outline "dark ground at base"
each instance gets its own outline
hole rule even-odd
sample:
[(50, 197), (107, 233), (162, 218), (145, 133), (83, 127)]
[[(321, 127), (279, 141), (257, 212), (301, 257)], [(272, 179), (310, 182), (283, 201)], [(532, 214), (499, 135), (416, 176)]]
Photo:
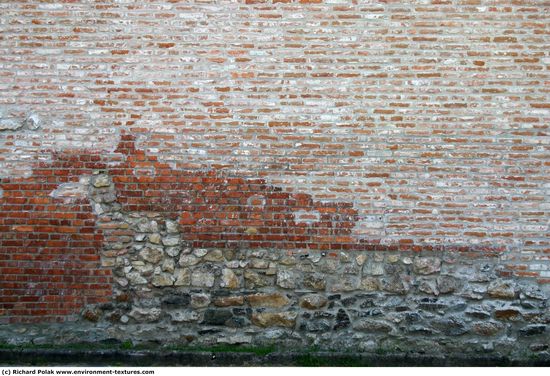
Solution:
[(440, 357), (420, 355), (394, 355), (331, 353), (321, 352), (307, 353), (277, 352), (261, 355), (252, 353), (234, 352), (197, 352), (155, 351), (91, 350), (87, 351), (75, 350), (11, 349), (0, 349), (0, 366), (134, 366), (208, 366), (212, 367), (229, 366), (304, 366), (376, 367), (455, 366), (495, 367), (499, 366), (550, 367), (550, 358), (515, 360), (503, 357), (468, 357), (464, 356)]

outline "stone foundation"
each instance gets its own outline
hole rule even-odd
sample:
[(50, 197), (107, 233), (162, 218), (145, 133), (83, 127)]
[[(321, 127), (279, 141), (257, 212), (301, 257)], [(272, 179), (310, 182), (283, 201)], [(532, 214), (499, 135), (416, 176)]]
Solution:
[(119, 258), (115, 274), (118, 285), (115, 300), (110, 303), (87, 306), (76, 321), (63, 324), (3, 326), (0, 332), (0, 338), (7, 343), (68, 343), (114, 339), (139, 343), (148, 343), (205, 346), (223, 343), (232, 344), (274, 345), (288, 349), (315, 347), (328, 350), (372, 352), (407, 352), (431, 354), (473, 353), (524, 358), (531, 355), (548, 352), (548, 295), (536, 285), (500, 278), (493, 257), (466, 258), (456, 252), (426, 253), (359, 252), (355, 253), (291, 252), (260, 250), (196, 249), (172, 244), (171, 225), (151, 218), (137, 217), (128, 220), (130, 230), (135, 231), (133, 252)]

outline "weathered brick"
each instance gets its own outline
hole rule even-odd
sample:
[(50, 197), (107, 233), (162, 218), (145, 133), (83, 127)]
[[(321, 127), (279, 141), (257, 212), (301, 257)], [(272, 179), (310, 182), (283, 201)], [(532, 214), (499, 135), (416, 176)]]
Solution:
[[(332, 252), (456, 250), (462, 259), (502, 256), (499, 277), (532, 280), (542, 285), (548, 284), (548, 196), (547, 129), (549, 120), (547, 39), (548, 21), (536, 0), (487, 5), (478, 0), (364, 4), (345, 0), (250, 0), (224, 3), (194, 1), (187, 4), (147, 2), (129, 5), (124, 2), (6, 2), (0, 6), (0, 139), (0, 241), (1, 283), (24, 282), (14, 294), (2, 287), (1, 317), (20, 317), (23, 322), (35, 314), (42, 320), (58, 321), (61, 316), (79, 312), (87, 302), (106, 300), (111, 293), (110, 274), (118, 253), (127, 251), (124, 230), (119, 223), (98, 221), (102, 205), (93, 205), (79, 179), (94, 176), (97, 189), (109, 189), (111, 177), (116, 192), (109, 198), (127, 212), (160, 212), (171, 220), (184, 241), (197, 248), (268, 248)], [(234, 277), (228, 270), (205, 281), (187, 270), (177, 270), (176, 286), (220, 283), (223, 288), (239, 288), (241, 279), (268, 283), (271, 277), (252, 270)], [(27, 289), (30, 298), (52, 299), (50, 284), (68, 300), (56, 308), (16, 308), (17, 291)], [(372, 290), (393, 288), (403, 280), (363, 276), (362, 285)], [(284, 285), (290, 290), (294, 283), (318, 290), (326, 289), (324, 281), (311, 282), (310, 274), (301, 281), (290, 278)], [(514, 299), (513, 292), (499, 293), (490, 288), (489, 297)], [(177, 239), (152, 236), (151, 243), (175, 243)], [(181, 259), (215, 263), (217, 256), (199, 260), (186, 254)], [(91, 279), (100, 270), (107, 279), (100, 283)], [(439, 273), (439, 264), (424, 274)], [(148, 281), (132, 274), (141, 285)]]

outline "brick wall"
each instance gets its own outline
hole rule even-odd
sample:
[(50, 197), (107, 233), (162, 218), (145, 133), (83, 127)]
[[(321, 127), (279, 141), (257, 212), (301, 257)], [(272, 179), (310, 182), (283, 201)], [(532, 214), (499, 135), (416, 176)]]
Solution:
[(21, 1), (0, 3), (0, 279), (0, 316), (12, 321), (61, 320), (90, 303), (106, 301), (111, 293), (110, 256), (101, 250), (125, 236), (123, 229), (109, 229), (94, 210), (85, 179), (105, 171), (114, 181), (117, 199), (123, 211), (159, 211), (178, 221), (183, 239), (196, 247), (293, 249), (345, 251), (396, 251), (457, 250), (469, 255), (497, 254), (501, 276), (531, 279), (543, 285), (550, 282), (548, 123), (550, 119), (548, 93), (549, 5), (543, 1), (420, 0), (414, 1), (106, 1)]

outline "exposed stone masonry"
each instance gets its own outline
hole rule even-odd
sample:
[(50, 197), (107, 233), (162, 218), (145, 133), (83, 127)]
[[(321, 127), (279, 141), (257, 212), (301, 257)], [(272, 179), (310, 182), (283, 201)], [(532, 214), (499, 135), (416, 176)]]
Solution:
[[(95, 227), (103, 237), (99, 251), (102, 268), (112, 272), (112, 299), (107, 298), (96, 304), (88, 304), (66, 325), (11, 325), (0, 330), (0, 340), (10, 342), (57, 343), (106, 340), (185, 345), (209, 345), (221, 343), (262, 345), (267, 344), (290, 348), (314, 346), (324, 349), (372, 351), (401, 351), (427, 353), (448, 353), (463, 351), (520, 357), (548, 353), (548, 326), (550, 319), (546, 286), (527, 279), (509, 278), (508, 268), (498, 262), (502, 252), (499, 248), (482, 250), (460, 248), (440, 249), (415, 247), (382, 251), (371, 248), (347, 250), (288, 250), (262, 247), (246, 242), (241, 246), (218, 248), (201, 247), (187, 237), (185, 216), (177, 216), (178, 208), (170, 210), (169, 202), (178, 196), (173, 191), (170, 200), (148, 202), (148, 197), (129, 203), (127, 184), (134, 184), (125, 172), (138, 161), (141, 168), (148, 168), (147, 157), (136, 151), (129, 136), (118, 146), (124, 158), (114, 163), (104, 163), (103, 158), (87, 157), (92, 163), (74, 170), (75, 178), (54, 187), (48, 197), (68, 206), (86, 202), (95, 217)], [(60, 166), (75, 159), (70, 155), (60, 157)]]
[[(130, 252), (116, 257), (114, 268), (117, 295), (113, 302), (85, 307), (77, 329), (73, 324), (40, 330), (40, 326), (29, 327), (11, 326), (0, 331), (0, 339), (17, 342), (32, 341), (74, 342), (115, 338), (121, 341), (186, 345), (241, 344), (275, 344), (283, 348), (316, 346), (326, 349), (365, 351), (402, 351), (435, 354), (459, 352), (523, 357), (548, 351), (548, 296), (535, 284), (500, 278), (492, 258), (464, 259), (456, 252), (432, 253), (362, 252), (358, 253), (288, 252), (273, 250), (203, 249), (190, 247), (178, 238), (170, 223), (156, 215), (127, 215), (123, 222), (128, 224), (128, 242), (132, 243)], [(17, 338), (8, 336), (17, 331)]]

